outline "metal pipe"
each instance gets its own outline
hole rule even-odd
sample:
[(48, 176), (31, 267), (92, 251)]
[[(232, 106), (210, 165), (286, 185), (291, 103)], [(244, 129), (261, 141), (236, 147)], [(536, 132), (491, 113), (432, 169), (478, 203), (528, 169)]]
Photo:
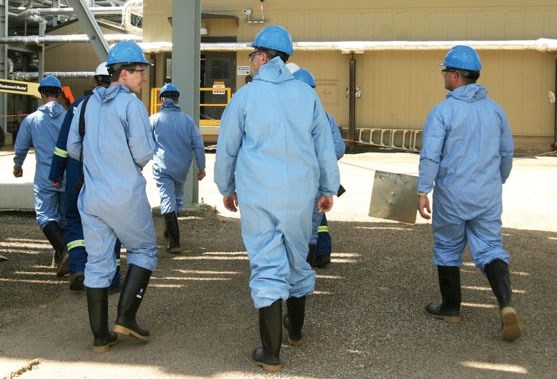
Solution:
[[(59, 78), (88, 78), (93, 77), (95, 73), (91, 71), (77, 71), (73, 72), (44, 72), (45, 76), (48, 75), (53, 75)], [(19, 71), (11, 73), (9, 76), (11, 80), (19, 80), (26, 81), (35, 80), (39, 78), (39, 72), (26, 72)]]
[[(63, 8), (31, 8), (16, 14), (18, 18), (19, 17), (27, 18), (30, 17), (47, 15), (72, 15), (76, 13), (72, 7), (65, 7)], [(123, 13), (124, 7), (93, 7), (89, 8), (92, 13), (96, 15), (115, 15)]]
[(132, 14), (141, 15), (139, 16), (143, 17), (143, 0), (128, 0), (125, 4), (123, 8), (122, 15), (122, 25), (127, 32), (138, 34), (142, 34), (142, 28), (136, 26), (131, 23), (132, 18)]
[[(433, 42), (432, 46), (419, 46), (410, 41), (393, 41), (386, 45), (385, 43), (360, 41), (356, 42), (341, 41), (339, 42), (298, 42), (293, 44), (296, 51), (338, 51), (342, 53), (351, 49), (348, 53), (377, 50), (410, 50), (414, 51), (450, 49), (453, 44), (462, 43), (470, 44), (473, 42), (459, 41), (454, 41), (449, 44), (444, 41)], [(532, 50), (546, 52), (557, 51), (557, 39), (552, 40), (544, 39), (529, 41), (483, 41), (491, 43), (483, 45), (483, 49), (504, 50)], [(90, 42), (86, 34), (77, 34), (75, 35), (48, 35), (44, 37), (32, 36), (13, 36), (0, 38), (0, 43), (16, 44), (21, 43), (32, 43), (37, 44), (44, 43), (71, 42)], [(235, 43), (200, 43), (201, 51), (230, 52), (247, 51), (253, 50), (249, 42), (239, 42)], [(172, 42), (165, 41), (163, 42), (146, 42), (140, 44), (145, 53), (172, 52)], [(140, 35), (132, 34), (106, 34), (105, 38), (109, 41), (133, 40), (139, 42), (144, 38)]]
[[(343, 54), (362, 53), (369, 51), (447, 51), (455, 45), (462, 44), (468, 45), (480, 50), (503, 50), (516, 51), (529, 50), (543, 52), (557, 52), (557, 39), (536, 39), (538, 40), (492, 41), (342, 41), (320, 42), (295, 42), (293, 45), (295, 51), (336, 51)], [(249, 42), (225, 42), (221, 43), (201, 43), (200, 47), (202, 51), (229, 52), (248, 51), (253, 50)], [(140, 44), (145, 53), (159, 53), (172, 51), (172, 42), (166, 41), (158, 42), (146, 42)]]
[[(61, 43), (65, 42), (70, 43), (82, 43), (91, 42), (87, 34), (75, 34), (73, 35), (56, 35), (34, 36), (12, 36), (0, 38), (0, 44), (35, 44), (39, 45), (45, 43)], [(106, 34), (104, 36), (107, 41), (115, 42), (125, 40), (141, 41), (143, 37), (138, 35), (128, 34)]]
[(355, 144), (355, 135), (356, 125), (355, 127), (356, 97), (355, 95), (356, 91), (356, 61), (353, 53), (350, 58), (349, 67), (349, 114), (348, 137), (348, 142), (351, 146)]

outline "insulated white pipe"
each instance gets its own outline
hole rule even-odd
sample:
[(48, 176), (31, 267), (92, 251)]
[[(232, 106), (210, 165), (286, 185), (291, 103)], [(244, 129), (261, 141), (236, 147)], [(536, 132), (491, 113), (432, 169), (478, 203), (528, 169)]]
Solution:
[[(535, 40), (509, 40), (475, 41), (471, 40), (465, 41), (344, 41), (322, 42), (294, 42), (294, 51), (338, 51), (344, 54), (362, 54), (367, 51), (384, 51), (409, 50), (413, 51), (442, 50), (448, 50), (455, 45), (468, 45), (478, 50), (532, 50), (542, 52), (557, 52), (557, 39), (548, 39), (543, 38)], [(235, 52), (252, 50), (251, 42), (239, 42), (235, 43), (201, 43), (201, 51)], [(145, 53), (159, 53), (172, 51), (172, 42), (150, 42), (148, 43), (139, 43)]]
[[(16, 14), (19, 17), (24, 17), (48, 15), (71, 15), (75, 14), (74, 8), (69, 7), (62, 8), (31, 8)], [(91, 7), (90, 10), (93, 14), (98, 15), (113, 15), (122, 14), (124, 7)]]
[[(94, 76), (94, 71), (77, 71), (73, 72), (45, 72), (44, 75), (53, 75), (59, 78), (86, 78)], [(14, 80), (22, 80), (24, 81), (35, 80), (39, 78), (39, 72), (25, 72), (17, 71), (10, 74), (10, 78)]]
[[(18, 36), (0, 37), (0, 44), (15, 44), (19, 43), (28, 44), (35, 44), (39, 45), (45, 43), (58, 43), (67, 42), (80, 43), (89, 42), (89, 38), (87, 34), (75, 34), (71, 35), (45, 35), (44, 37), (36, 36)], [(104, 36), (107, 41), (114, 42), (125, 40), (142, 41), (142, 36), (131, 34), (106, 34)]]

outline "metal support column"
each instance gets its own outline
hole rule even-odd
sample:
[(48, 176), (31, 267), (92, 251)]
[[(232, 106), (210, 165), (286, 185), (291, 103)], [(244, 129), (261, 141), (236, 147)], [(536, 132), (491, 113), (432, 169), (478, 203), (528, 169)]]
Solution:
[[(0, 37), (7, 37), (8, 31), (8, 0), (0, 0)], [(8, 58), (7, 51), (8, 47), (5, 43), (0, 46), (0, 78), (6, 79), (8, 76)], [(5, 115), (7, 112), (7, 94), (0, 94), (0, 115)], [(0, 132), (5, 139), (7, 132), (7, 118), (3, 116), (0, 120)]]
[[(40, 82), (44, 75), (44, 56), (45, 46), (44, 39), (40, 46), (39, 57), (39, 70), (38, 81)], [(39, 37), (44, 38), (46, 29), (46, 20), (42, 19), (39, 23)]]
[(351, 147), (355, 144), (356, 120), (355, 121), (356, 115), (356, 62), (353, 52), (350, 57), (349, 66), (349, 114), (348, 137), (348, 143)]
[(85, 4), (84, 0), (67, 0), (68, 4), (72, 7), (77, 17), (81, 23), (85, 31), (88, 36), (98, 58), (100, 62), (106, 61), (107, 53), (108, 55), (109, 46), (100, 29), (88, 5)]
[[(173, 31), (172, 70), (172, 82), (181, 89), (180, 103), (184, 112), (189, 115), (199, 124), (200, 78), (200, 0), (173, 0), (172, 27)], [(185, 195), (184, 202), (186, 207), (191, 206), (198, 203), (199, 191), (197, 177), (197, 167), (194, 159), (185, 184)]]
[[(556, 150), (557, 152), (557, 100), (554, 104), (554, 133), (553, 140), (554, 140), (551, 146), (555, 152)], [(554, 91), (557, 95), (557, 59), (555, 62), (555, 79), (554, 77), (555, 83)]]

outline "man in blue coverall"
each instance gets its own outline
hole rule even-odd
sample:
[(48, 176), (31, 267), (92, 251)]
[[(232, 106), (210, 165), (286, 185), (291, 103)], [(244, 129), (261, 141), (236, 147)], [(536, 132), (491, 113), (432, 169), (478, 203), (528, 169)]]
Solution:
[[(53, 155), (49, 178), (54, 188), (58, 189), (62, 188), (64, 178), (66, 182), (65, 189), (64, 212), (65, 216), (64, 235), (69, 258), (68, 267), (70, 275), (69, 288), (73, 291), (83, 291), (84, 274), (87, 255), (80, 216), (77, 206), (78, 191), (75, 187), (80, 178), (82, 172), (80, 162), (68, 156), (67, 147), (67, 139), (72, 120), (78, 106), (87, 96), (83, 96), (76, 100), (70, 107), (63, 122)], [(94, 78), (97, 86), (109, 87), (110, 79), (105, 61), (96, 67)], [(120, 280), (120, 251), (121, 245), (118, 241), (115, 245), (115, 254), (117, 262), (116, 272), (109, 288), (109, 293), (114, 293), (119, 290)]]
[(62, 226), (64, 222), (63, 206), (64, 202), (64, 188), (53, 188), (48, 178), (54, 149), (66, 112), (62, 105), (57, 101), (61, 93), (61, 83), (57, 77), (49, 75), (42, 79), (39, 84), (39, 91), (43, 104), (34, 112), (26, 117), (20, 125), (14, 147), (15, 152), (13, 173), (14, 177), (21, 177), (23, 173), (22, 165), (30, 148), (34, 146), (36, 163), (35, 176), (33, 186), (35, 201), (36, 220), (39, 226), (55, 250), (53, 262), (57, 266), (56, 275), (62, 277), (68, 273), (68, 259)]
[[(308, 261), (313, 268), (324, 268), (330, 264), (330, 258), (332, 250), (332, 241), (329, 230), (327, 218), (325, 213), (321, 213), (316, 207), (313, 212), (312, 221), (312, 231), (309, 242), (308, 253)], [(329, 122), (334, 144), (337, 160), (341, 159), (345, 152), (346, 147), (341, 135), (338, 125), (331, 115), (327, 112), (327, 117)], [(301, 68), (294, 63), (288, 63), (286, 66), (296, 79), (300, 80), (307, 84), (311, 87), (315, 89), (316, 85), (315, 80), (311, 72), (305, 68)]]
[(177, 213), (183, 209), (184, 201), (184, 184), (195, 153), (198, 171), (197, 180), (202, 180), (205, 176), (205, 164), (204, 141), (198, 128), (191, 117), (182, 112), (178, 104), (180, 93), (177, 87), (171, 83), (167, 83), (162, 88), (159, 96), (163, 103), (160, 111), (150, 117), (156, 148), (153, 160), (153, 175), (159, 191), (161, 213), (165, 220), (165, 237), (169, 240), (166, 249), (168, 253), (178, 253), (180, 249), (180, 234)]
[[(286, 300), (289, 319), (288, 340), (291, 345), (301, 345), (306, 296), (313, 292), (315, 284), (315, 273), (306, 260), (314, 206), (324, 213), (332, 208), (333, 198), (339, 187), (339, 173), (329, 123), (316, 92), (294, 77), (285, 66), (288, 57), (294, 53), (290, 35), (283, 27), (271, 25), (260, 30), (252, 44), (254, 50), (248, 55), (255, 74), (252, 81), (237, 91), (223, 114), (218, 138), (215, 168), (215, 181), (223, 198), (224, 206), (231, 211), (241, 210), (242, 237), (247, 251), (251, 269), (250, 286), (254, 306), (259, 309), (259, 327), (262, 346), (255, 349), (252, 354), (254, 361), (266, 371), (278, 371), (282, 367), (279, 358), (282, 335), (282, 300)], [(320, 195), (316, 203), (315, 196), (319, 191)]]
[(428, 304), (425, 311), (432, 316), (451, 322), (459, 322), (461, 301), (460, 272), (463, 248), (468, 244), (474, 264), (485, 274), (498, 301), (502, 323), (502, 338), (507, 341), (512, 341), (520, 337), (521, 329), (518, 317), (511, 301), (511, 288), (508, 264), (510, 256), (503, 247), (501, 226), (502, 204), (502, 185), (511, 173), (514, 145), (506, 114), (502, 108), (487, 96), (487, 89), (475, 81), (480, 77), (481, 61), (475, 50), (468, 46), (458, 45), (449, 50), (442, 65), (445, 88), (449, 91), (445, 100), (435, 106), (428, 116), (424, 129), (423, 144), (420, 155), (418, 189), (418, 211), (424, 219), (430, 219), (431, 209), (427, 194), (433, 190), (433, 208), (434, 262), (437, 266), (442, 303), (438, 304)]
[[(69, 155), (75, 159), (83, 158), (84, 183), (78, 198), (78, 207), (83, 224), (84, 236), (88, 254), (84, 283), (86, 287), (89, 318), (94, 338), (93, 351), (99, 353), (105, 352), (117, 342), (117, 333), (148, 341), (151, 333), (137, 324), (136, 315), (146, 291), (151, 275), (157, 264), (157, 243), (151, 209), (146, 192), (146, 181), (141, 170), (153, 157), (155, 145), (146, 108), (135, 94), (140, 93), (142, 85), (147, 81), (145, 71), (150, 65), (139, 46), (134, 41), (122, 41), (111, 47), (107, 57), (107, 65), (111, 78), (110, 88), (96, 87), (88, 101), (85, 113), (85, 134), (83, 138), (79, 135), (79, 116), (83, 103), (79, 106), (71, 125), (67, 146)], [(112, 333), (108, 328), (108, 289), (117, 268), (113, 247), (119, 239), (126, 248), (127, 272), (118, 302), (118, 313)]]

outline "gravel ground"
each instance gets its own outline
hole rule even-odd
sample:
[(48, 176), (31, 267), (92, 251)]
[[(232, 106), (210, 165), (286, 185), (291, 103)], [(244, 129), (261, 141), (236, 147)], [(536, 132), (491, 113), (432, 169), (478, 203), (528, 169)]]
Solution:
[[(141, 325), (149, 328), (153, 336), (152, 342), (142, 343), (124, 338), (106, 354), (97, 355), (91, 352), (92, 339), (88, 324), (85, 294), (69, 292), (67, 279), (59, 280), (49, 266), (52, 251), (30, 212), (0, 212), (0, 253), (9, 259), (0, 263), (0, 379), (19, 371), (23, 378), (466, 378), (556, 378), (557, 307), (554, 293), (557, 243), (557, 222), (554, 218), (557, 157), (546, 156), (515, 159), (515, 167), (505, 188), (504, 242), (512, 257), (511, 272), (515, 304), (523, 325), (523, 337), (513, 343), (504, 342), (499, 336), (499, 318), (495, 299), (486, 280), (467, 258), (462, 273), (463, 303), (461, 324), (451, 324), (429, 318), (423, 310), (425, 303), (438, 300), (437, 275), (431, 260), (431, 226), (420, 219), (417, 224), (404, 224), (367, 217), (373, 172), (377, 169), (412, 174), (417, 174), (417, 155), (401, 153), (348, 154), (340, 163), (342, 182), (348, 192), (338, 199), (329, 217), (335, 247), (331, 267), (317, 271), (317, 292), (308, 299), (304, 346), (295, 348), (283, 343), (281, 354), (283, 370), (276, 374), (266, 374), (251, 361), (251, 351), (259, 342), (256, 311), (253, 307), (248, 289), (249, 269), (241, 238), (238, 216), (222, 210), (221, 200), (212, 181), (213, 156), (208, 156), (208, 177), (200, 183), (200, 198), (205, 204), (182, 214), (180, 223), (184, 253), (176, 256), (160, 252), (159, 261), (138, 316)], [(11, 155), (3, 151), (0, 157), (0, 184), (11, 181)], [(158, 240), (163, 245), (163, 219), (155, 213)], [(110, 296), (110, 319), (114, 320), (118, 297)], [(32, 180), (32, 163), (26, 162), (24, 179)], [(149, 182), (150, 199), (156, 197)]]

